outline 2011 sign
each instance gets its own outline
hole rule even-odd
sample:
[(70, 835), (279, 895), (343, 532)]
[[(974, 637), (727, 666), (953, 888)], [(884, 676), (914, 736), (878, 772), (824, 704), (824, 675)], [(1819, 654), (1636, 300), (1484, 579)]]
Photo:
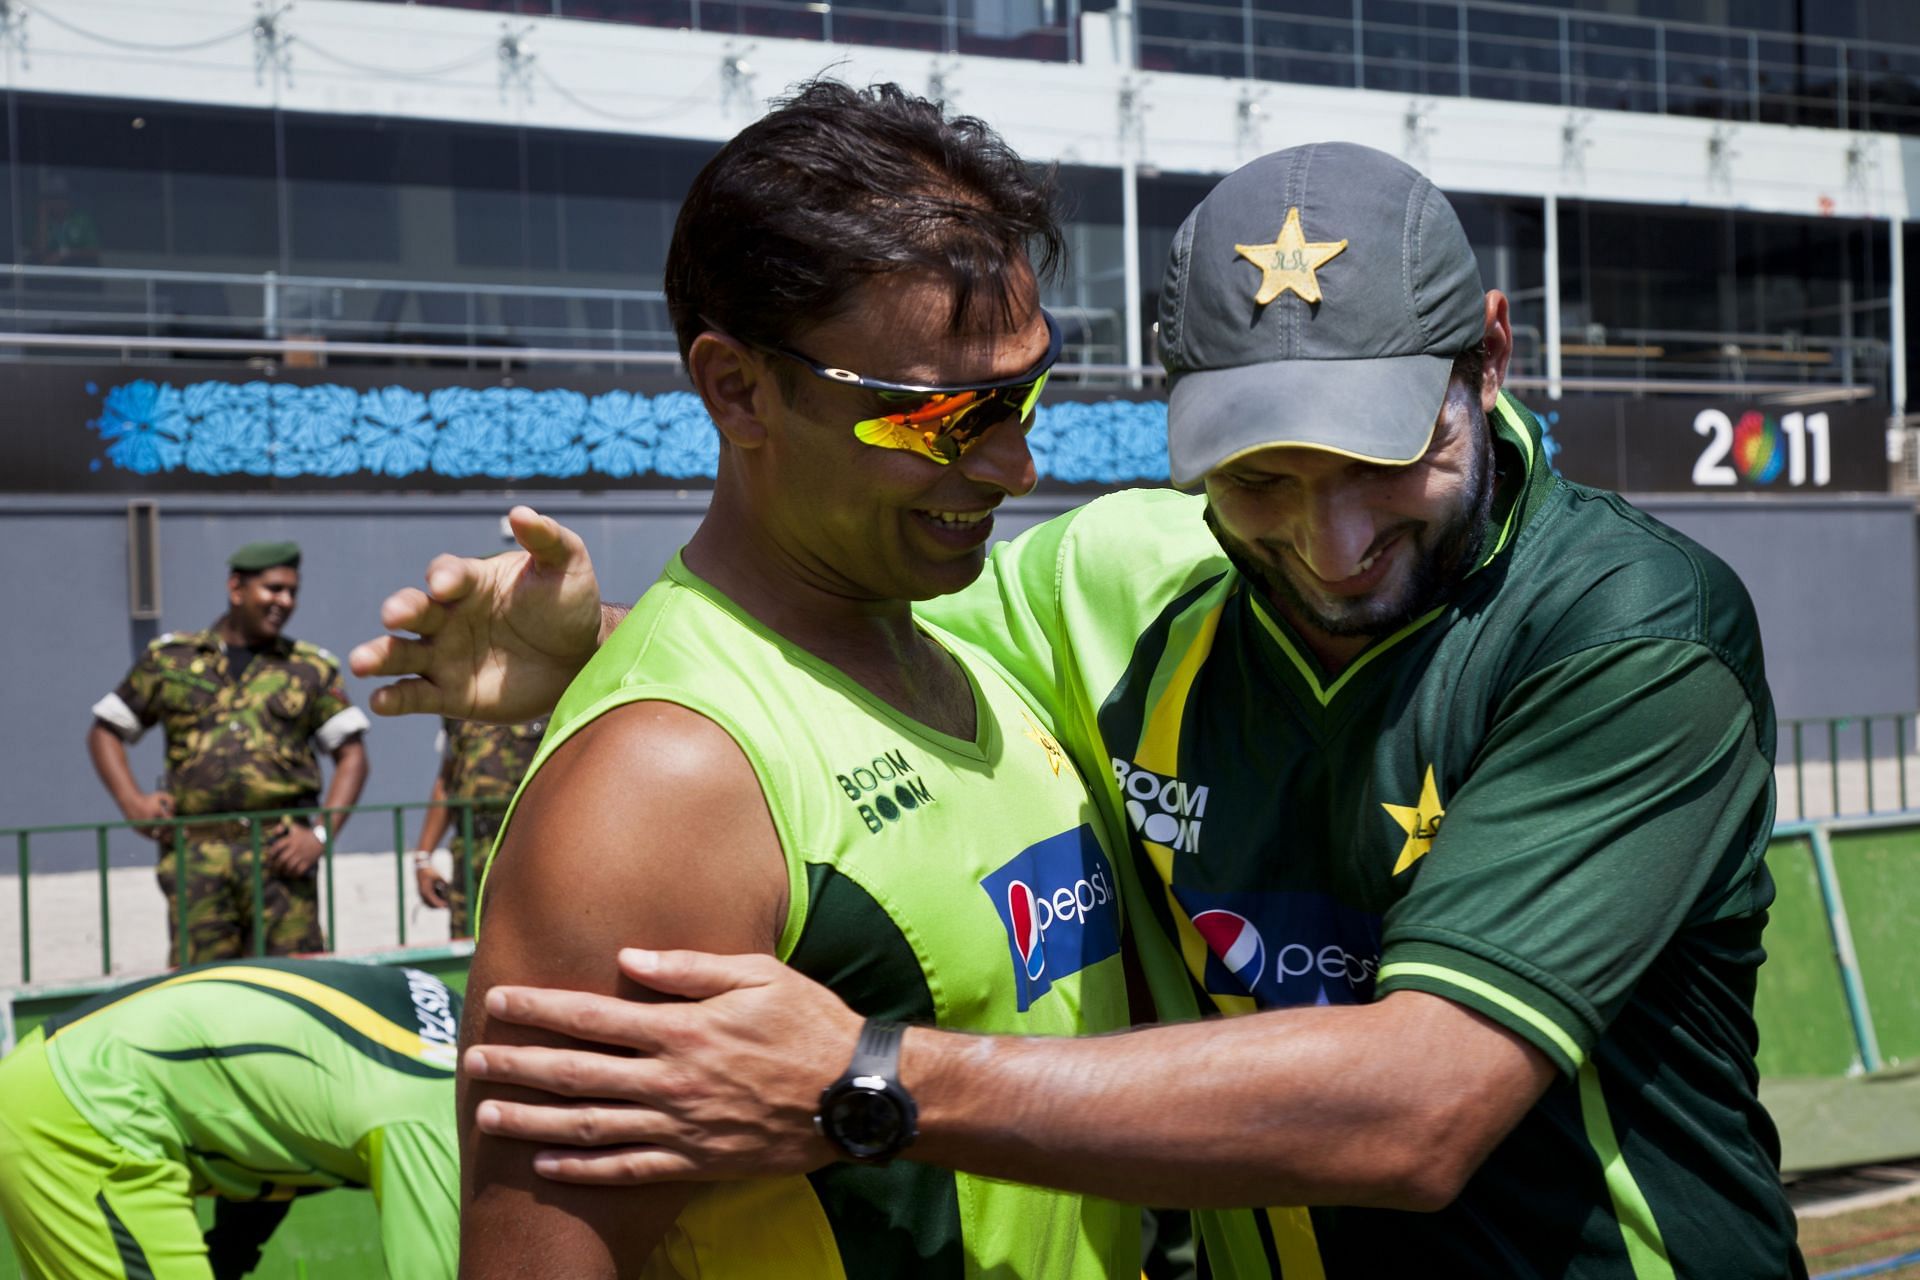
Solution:
[(1719, 408), (1709, 408), (1695, 414), (1693, 432), (1708, 439), (1692, 468), (1692, 483), (1704, 487), (1731, 487), (1743, 482), (1758, 485), (1772, 485), (1784, 475), (1788, 486), (1829, 486), (1832, 479), (1832, 451), (1829, 414), (1792, 412), (1775, 418), (1752, 409), (1741, 414), (1737, 422)]

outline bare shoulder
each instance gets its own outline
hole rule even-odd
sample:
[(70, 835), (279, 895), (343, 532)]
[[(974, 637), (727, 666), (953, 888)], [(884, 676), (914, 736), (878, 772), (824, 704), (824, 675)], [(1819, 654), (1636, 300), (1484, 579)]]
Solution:
[(594, 947), (594, 964), (612, 965), (606, 946), (695, 947), (718, 951), (771, 951), (788, 909), (785, 860), (756, 775), (735, 741), (713, 721), (676, 704), (647, 701), (615, 708), (585, 726), (559, 747), (528, 784), (495, 857), (485, 892), (485, 942), (498, 926), (534, 945), (525, 958), (548, 979), (561, 978), (583, 945)]

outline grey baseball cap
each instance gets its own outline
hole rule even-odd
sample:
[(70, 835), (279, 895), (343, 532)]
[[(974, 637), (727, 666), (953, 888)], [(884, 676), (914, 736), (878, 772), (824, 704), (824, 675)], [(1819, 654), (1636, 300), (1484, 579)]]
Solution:
[(1186, 487), (1232, 457), (1271, 445), (1304, 445), (1386, 465), (1410, 463), (1425, 453), (1443, 401), (1453, 359), (1483, 336), (1485, 296), (1475, 257), (1455, 212), (1440, 191), (1418, 171), (1384, 152), (1351, 143), (1319, 143), (1269, 153), (1227, 176), (1201, 202), (1177, 232), (1158, 304), (1160, 350), (1169, 378), (1169, 450), (1173, 482)]

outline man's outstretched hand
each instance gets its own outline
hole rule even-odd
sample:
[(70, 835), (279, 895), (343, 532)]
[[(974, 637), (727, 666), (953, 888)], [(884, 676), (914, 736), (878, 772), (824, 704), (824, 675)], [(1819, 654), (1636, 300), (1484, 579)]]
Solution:
[(474, 1045), (462, 1064), (470, 1077), (537, 1090), (551, 1096), (538, 1103), (485, 1100), (475, 1118), (483, 1132), (556, 1146), (535, 1155), (535, 1171), (555, 1181), (607, 1185), (759, 1177), (808, 1171), (832, 1161), (834, 1153), (812, 1124), (822, 1090), (845, 1070), (859, 1035), (862, 1020), (832, 992), (768, 956), (627, 950), (619, 954), (620, 969), (633, 981), (684, 1001), (649, 1003), (555, 989), (495, 986), (486, 995), (488, 1013), (497, 1020), (553, 1031), (604, 1049)]
[(389, 634), (359, 645), (349, 655), (350, 670), (362, 677), (406, 677), (375, 691), (369, 702), (380, 715), (429, 714), (502, 723), (518, 723), (546, 715), (599, 644), (603, 623), (598, 584), (584, 542), (568, 528), (522, 505), (510, 511), (509, 522), (521, 549), (482, 560), (441, 554), (427, 566), (427, 591), (408, 587), (388, 597), (381, 606), (381, 624), (390, 631), (415, 633), (417, 640)]

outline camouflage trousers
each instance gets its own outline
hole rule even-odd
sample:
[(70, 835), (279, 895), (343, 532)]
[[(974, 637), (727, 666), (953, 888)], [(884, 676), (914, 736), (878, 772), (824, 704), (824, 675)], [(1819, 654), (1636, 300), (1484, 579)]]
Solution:
[(447, 894), (451, 914), (450, 937), (458, 939), (472, 937), (472, 920), (468, 890), (469, 866), (473, 892), (477, 895), (498, 833), (475, 830), (470, 846), (479, 852), (477, 858), (469, 859), (469, 841), (457, 832), (448, 839), (448, 846), (453, 858)]
[[(181, 962), (179, 928), (184, 914), (186, 930), (186, 964), (254, 955), (255, 917), (252, 840), (239, 824), (223, 824), (215, 830), (187, 828), (183, 843), (186, 867), (184, 905), (176, 896), (180, 881), (172, 839), (162, 844), (156, 875), (166, 900), (169, 935), (168, 964)], [(263, 863), (261, 879), (261, 922), (266, 956), (323, 951), (326, 945), (319, 921), (316, 868), (303, 877), (286, 878)], [(262, 856), (271, 838), (262, 831)]]

